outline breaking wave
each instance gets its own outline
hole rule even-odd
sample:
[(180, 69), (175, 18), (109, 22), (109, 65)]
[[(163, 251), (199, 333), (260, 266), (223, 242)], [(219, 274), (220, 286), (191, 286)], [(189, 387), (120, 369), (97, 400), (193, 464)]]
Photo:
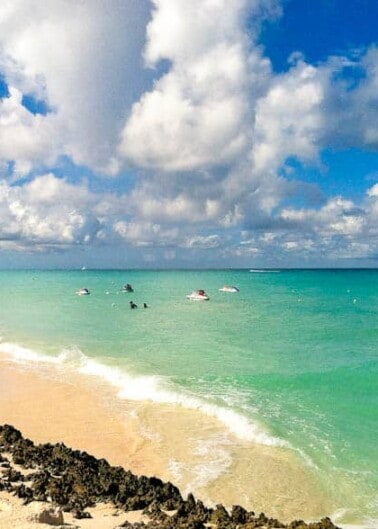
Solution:
[(120, 368), (111, 366), (87, 356), (78, 348), (63, 349), (60, 354), (55, 356), (39, 353), (33, 350), (14, 343), (2, 342), (0, 346), (0, 353), (4, 358), (20, 364), (26, 367), (40, 366), (48, 369), (54, 367), (54, 369), (71, 370), (79, 374), (89, 377), (94, 377), (105, 382), (116, 389), (118, 397), (122, 399), (137, 401), (147, 401), (164, 404), (171, 404), (187, 409), (197, 410), (220, 421), (230, 432), (242, 440), (249, 440), (266, 446), (289, 447), (287, 442), (271, 435), (258, 425), (245, 416), (232, 409), (213, 404), (191, 393), (183, 391), (167, 379), (156, 375), (132, 375)]

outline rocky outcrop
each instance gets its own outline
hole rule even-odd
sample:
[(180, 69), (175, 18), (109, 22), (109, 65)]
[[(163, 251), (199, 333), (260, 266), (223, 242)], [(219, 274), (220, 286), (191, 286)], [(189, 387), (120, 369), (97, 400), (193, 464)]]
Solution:
[[(287, 525), (262, 513), (256, 516), (254, 512), (237, 505), (232, 507), (230, 512), (222, 505), (218, 505), (214, 508), (209, 508), (191, 494), (184, 501), (177, 487), (170, 483), (165, 483), (156, 477), (137, 476), (119, 467), (113, 467), (105, 459), (98, 459), (84, 452), (70, 449), (62, 443), (35, 445), (30, 439), (24, 439), (21, 433), (12, 426), (0, 426), (0, 489), (11, 492), (23, 500), (25, 504), (37, 501), (43, 501), (59, 507), (58, 513), (70, 512), (79, 519), (91, 516), (86, 509), (98, 503), (112, 503), (117, 509), (125, 511), (142, 510), (150, 522), (133, 524), (126, 522), (118, 527), (158, 529), (204, 529), (209, 526), (218, 529), (255, 529), (259, 528), (276, 529), (338, 529), (328, 517), (318, 522), (308, 524), (302, 521), (294, 521)], [(169, 515), (166, 511), (175, 511)]]
[(37, 507), (36, 512), (29, 516), (29, 521), (34, 522), (46, 524), (54, 526), (62, 526), (64, 523), (64, 518), (61, 509), (57, 508), (52, 508), (54, 507), (47, 508), (43, 505)]

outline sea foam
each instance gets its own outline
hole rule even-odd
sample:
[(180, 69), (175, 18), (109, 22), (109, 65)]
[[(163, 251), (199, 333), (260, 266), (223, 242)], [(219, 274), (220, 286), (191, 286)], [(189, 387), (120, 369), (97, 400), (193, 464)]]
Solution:
[(248, 440), (262, 445), (282, 447), (290, 447), (287, 442), (268, 433), (259, 425), (237, 411), (208, 402), (204, 399), (177, 387), (167, 378), (155, 375), (132, 375), (117, 367), (111, 366), (87, 356), (77, 347), (64, 349), (58, 356), (52, 356), (38, 352), (14, 343), (2, 342), (0, 346), (0, 354), (8, 359), (28, 367), (35, 365), (54, 366), (55, 371), (58, 367), (65, 370), (69, 369), (88, 377), (95, 377), (116, 388), (119, 399), (138, 401), (148, 401), (163, 404), (170, 404), (187, 409), (196, 410), (211, 417), (215, 418), (240, 440)]

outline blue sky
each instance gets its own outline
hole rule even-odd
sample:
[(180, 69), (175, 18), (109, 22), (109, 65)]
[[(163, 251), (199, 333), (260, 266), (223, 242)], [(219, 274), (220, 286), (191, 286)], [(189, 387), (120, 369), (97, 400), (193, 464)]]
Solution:
[(378, 16), (378, 3), (372, 0), (287, 0), (282, 3), (282, 16), (277, 18), (275, 22), (265, 24), (261, 39), (276, 71), (284, 71), (287, 67), (287, 60), (291, 53), (298, 50), (302, 52), (307, 60), (313, 64), (326, 60), (332, 54), (342, 54), (349, 50), (369, 46), (377, 40), (377, 31), (375, 22)]
[(0, 267), (77, 268), (85, 265), (89, 268), (260, 267), (377, 267), (378, 253), (378, 56), (376, 24), (378, 5), (374, 0), (141, 0), (90, 2), (51, 0), (48, 10), (39, 0), (14, 0), (0, 4)]

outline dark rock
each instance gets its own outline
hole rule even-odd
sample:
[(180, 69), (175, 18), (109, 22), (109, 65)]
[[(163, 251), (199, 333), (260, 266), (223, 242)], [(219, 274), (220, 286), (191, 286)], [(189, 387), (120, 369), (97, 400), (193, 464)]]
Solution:
[(183, 502), (182, 498), (172, 499), (174, 498), (168, 498), (168, 499), (162, 502), (161, 501), (161, 505), (162, 509), (169, 511), (175, 510), (178, 509)]
[(213, 509), (208, 508), (204, 505), (202, 501), (198, 500), (195, 507), (195, 511), (197, 518), (201, 520), (205, 523), (209, 522)]
[(156, 515), (159, 515), (162, 511), (159, 502), (158, 502), (155, 500), (143, 510), (143, 514), (152, 517)]
[(147, 507), (143, 510), (143, 514), (144, 514), (150, 517), (153, 521), (160, 522), (165, 522), (169, 517), (160, 507), (160, 503), (155, 500)]
[(125, 522), (116, 528), (116, 529), (120, 528), (135, 529), (144, 529), (147, 527), (149, 527), (149, 525), (147, 525), (143, 522), (140, 522), (132, 523), (126, 520)]
[(14, 492), (17, 497), (24, 500), (24, 504), (27, 504), (34, 500), (34, 496), (33, 491), (30, 487), (24, 486), (26, 485), (22, 483), (22, 484), (15, 488)]
[(203, 524), (209, 521), (210, 515), (212, 511), (204, 506), (202, 502), (195, 500), (194, 496), (190, 494), (187, 500), (182, 502), (174, 515), (170, 519), (167, 526), (168, 527), (184, 529), (201, 529), (205, 526)]
[(267, 524), (268, 529), (284, 529), (287, 527), (286, 524), (285, 524), (281, 522), (276, 519), (269, 519), (268, 523)]
[[(105, 459), (98, 459), (84, 452), (68, 448), (63, 443), (34, 445), (32, 441), (23, 438), (20, 432), (10, 425), (2, 425), (0, 429), (0, 490), (12, 492), (28, 503), (32, 501), (52, 501), (64, 512), (72, 512), (77, 519), (86, 518), (91, 515), (85, 509), (94, 505), (98, 502), (107, 502), (124, 511), (141, 509), (150, 517), (148, 524), (141, 522), (132, 524), (127, 522), (118, 527), (138, 529), (204, 529), (205, 525), (211, 524), (217, 529), (255, 529), (265, 527), (269, 528), (308, 529), (338, 529), (329, 518), (324, 518), (319, 522), (307, 524), (299, 519), (286, 525), (262, 513), (256, 518), (253, 511), (247, 512), (242, 506), (234, 505), (230, 515), (223, 505), (217, 505), (215, 509), (208, 508), (190, 493), (185, 502), (178, 489), (170, 482), (166, 483), (155, 477), (137, 476), (119, 467), (113, 467)], [(23, 468), (38, 469), (27, 477), (29, 486), (24, 485), (25, 476), (13, 468), (11, 463), (4, 457), (3, 452), (10, 453), (13, 461)], [(168, 516), (163, 510), (176, 511), (172, 516)]]
[(217, 528), (227, 528), (231, 521), (231, 519), (227, 511), (223, 505), (219, 504), (218, 504), (213, 512), (212, 512), (210, 520)]
[(9, 467), (4, 474), (4, 478), (8, 480), (10, 482), (14, 482), (23, 481), (24, 479), (24, 477), (21, 472), (20, 472), (16, 470), (11, 467)]
[(8, 448), (16, 442), (22, 439), (22, 435), (20, 431), (16, 429), (13, 426), (5, 424), (7, 425), (0, 426), (0, 444), (4, 446), (6, 449)]
[(288, 525), (288, 529), (307, 529), (308, 527), (308, 525), (302, 520), (295, 520), (289, 523), (291, 524)]
[(326, 517), (317, 522), (308, 524), (308, 529), (341, 529), (336, 526), (333, 523), (328, 517)]
[(247, 511), (242, 507), (238, 505), (234, 505), (232, 508), (231, 513), (231, 519), (234, 523), (239, 524), (245, 524), (247, 520)]
[(186, 501), (188, 509), (193, 510), (195, 509), (196, 505), (196, 501), (192, 493), (189, 493)]
[(264, 513), (260, 513), (259, 518), (258, 516), (257, 521), (261, 522), (261, 524), (267, 524), (268, 522), (268, 518)]
[(74, 509), (73, 514), (74, 518), (79, 519), (91, 519), (92, 517), (90, 513), (86, 511), (83, 511), (79, 509), (75, 510)]

